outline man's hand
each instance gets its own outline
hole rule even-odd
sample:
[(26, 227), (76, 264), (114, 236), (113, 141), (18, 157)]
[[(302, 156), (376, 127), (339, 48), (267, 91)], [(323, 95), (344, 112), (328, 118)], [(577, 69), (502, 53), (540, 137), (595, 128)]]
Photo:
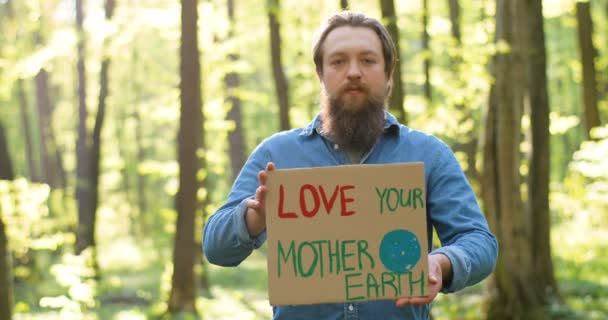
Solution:
[(435, 298), (441, 289), (443, 284), (443, 281), (448, 279), (451, 275), (451, 264), (447, 256), (440, 254), (428, 255), (429, 269), (429, 296), (419, 297), (398, 298), (395, 302), (397, 307), (402, 307), (408, 305), (419, 305), (431, 303)]
[(248, 231), (250, 236), (256, 237), (265, 229), (266, 225), (265, 210), (266, 187), (267, 173), (275, 169), (274, 163), (268, 162), (265, 170), (261, 170), (258, 175), (259, 184), (260, 184), (256, 191), (254, 199), (248, 199), (246, 203), (248, 209), (246, 213), (245, 219)]

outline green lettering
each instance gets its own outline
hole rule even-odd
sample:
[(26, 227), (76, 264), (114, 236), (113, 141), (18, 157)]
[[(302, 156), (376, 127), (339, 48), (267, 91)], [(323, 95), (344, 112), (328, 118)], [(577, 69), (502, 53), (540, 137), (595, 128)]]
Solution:
[(414, 191), (414, 208), (416, 208), (416, 204), (417, 204), (416, 200), (419, 200), (420, 204), (420, 208), (424, 208), (424, 201), (422, 198), (422, 196), (423, 192), (421, 188), (415, 188)]
[(392, 296), (396, 297), (400, 295), (400, 293), (398, 289), (395, 285), (395, 276), (393, 273), (389, 272), (383, 272), (381, 276), (382, 286), (382, 294), (385, 298), (387, 295), (386, 290), (386, 286), (389, 286), (393, 288), (394, 292)]
[(348, 280), (352, 277), (358, 277), (362, 275), (361, 273), (355, 273), (353, 274), (347, 274), (346, 273), (345, 278), (346, 300), (349, 301), (363, 300), (365, 297), (361, 295), (362, 296), (359, 296), (351, 297), (350, 290), (352, 288), (359, 288), (363, 286), (363, 284), (353, 284), (351, 285)]
[(323, 248), (322, 244), (325, 243), (329, 243), (329, 240), (317, 240), (319, 241), (314, 241), (310, 243), (317, 245), (317, 249), (319, 253), (318, 255), (319, 257), (319, 263), (320, 277), (323, 278), (324, 274), (324, 261)]
[(401, 206), (406, 208), (411, 207), (412, 190), (410, 189), (408, 190), (407, 197), (407, 198), (404, 204), (403, 190), (402, 188), (400, 191), (400, 204)]
[(377, 193), (380, 198), (379, 200), (380, 208), (380, 214), (384, 213), (383, 212), (383, 209), (384, 197), (386, 194), (387, 189), (385, 187), (382, 193), (380, 193), (380, 191), (376, 186), (375, 189)]
[(412, 277), (412, 272), (409, 272), (409, 280), (410, 292), (410, 296), (413, 296), (414, 290), (414, 285), (419, 284), (420, 284), (420, 294), (418, 295), (422, 296), (424, 295), (425, 287), (425, 276), (424, 271), (421, 271), (420, 277), (418, 281), (414, 281)]
[(347, 253), (346, 250), (346, 245), (355, 243), (355, 240), (345, 240), (341, 242), (341, 253), (343, 270), (346, 271), (353, 271), (356, 269), (353, 267), (348, 267), (346, 261), (347, 258), (356, 255), (353, 253)]
[[(318, 255), (313, 245), (309, 242), (302, 242), (299, 247), (298, 250), (298, 268), (302, 277), (306, 278), (312, 275), (316, 269), (316, 265), (318, 261)], [(311, 248), (313, 255), (313, 259), (307, 271), (305, 272), (303, 268), (303, 258), (304, 256), (302, 252), (305, 246), (307, 246)]]
[[(392, 212), (394, 212), (399, 206), (399, 193), (397, 189), (395, 188), (390, 188), (387, 195), (386, 201), (388, 209)], [(394, 193), (396, 198), (394, 202), (394, 207), (391, 207), (391, 200), (390, 202), (391, 194)]]
[[(373, 297), (377, 298), (378, 296), (379, 287), (378, 283), (376, 279), (372, 273), (368, 273), (367, 278), (366, 284), (367, 286), (367, 296), (368, 298)], [(370, 292), (371, 289), (375, 290), (374, 291), (373, 296)]]
[(333, 274), (333, 269), (334, 263), (335, 261), (336, 269), (336, 274), (339, 274), (341, 270), (340, 257), (339, 244), (339, 240), (335, 240), (335, 246), (336, 252), (332, 251), (332, 245), (331, 241), (328, 241), (328, 255), (330, 263), (329, 264), (329, 272)]
[(289, 248), (286, 256), (283, 248), (282, 243), (279, 239), (278, 244), (278, 257), (277, 261), (278, 267), (278, 276), (280, 279), (281, 275), (281, 258), (283, 258), (283, 262), (287, 263), (290, 256), (291, 256), (292, 261), (293, 265), (293, 271), (295, 276), (297, 276), (296, 262), (295, 251), (295, 244), (293, 240), (290, 243)]
[(358, 260), (359, 264), (359, 270), (363, 269), (362, 255), (368, 256), (367, 257), (369, 261), (370, 269), (373, 269), (375, 264), (373, 257), (367, 252), (369, 245), (367, 241), (368, 240), (359, 240), (357, 243)]

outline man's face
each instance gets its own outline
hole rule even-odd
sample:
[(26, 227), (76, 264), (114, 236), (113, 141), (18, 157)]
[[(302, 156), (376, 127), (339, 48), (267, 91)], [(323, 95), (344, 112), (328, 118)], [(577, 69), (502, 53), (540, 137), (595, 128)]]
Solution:
[(342, 26), (331, 31), (325, 39), (322, 47), (323, 57), (322, 71), (319, 75), (323, 89), (328, 98), (340, 102), (346, 112), (355, 112), (367, 106), (367, 102), (370, 97), (384, 101), (388, 93), (389, 80), (385, 74), (385, 64), (382, 46), (379, 38), (373, 30), (365, 27), (358, 27)]

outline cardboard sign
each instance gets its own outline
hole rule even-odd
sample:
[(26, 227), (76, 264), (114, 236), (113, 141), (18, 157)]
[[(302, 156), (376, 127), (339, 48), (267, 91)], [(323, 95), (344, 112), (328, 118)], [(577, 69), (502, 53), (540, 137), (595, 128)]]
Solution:
[(340, 166), (317, 168), (276, 170), (269, 173), (267, 184), (266, 214), (268, 251), (269, 300), (271, 305), (305, 304), (393, 299), (399, 297), (424, 296), (428, 294), (428, 251), (426, 217), (426, 201), (423, 163), (404, 163), (400, 164)]

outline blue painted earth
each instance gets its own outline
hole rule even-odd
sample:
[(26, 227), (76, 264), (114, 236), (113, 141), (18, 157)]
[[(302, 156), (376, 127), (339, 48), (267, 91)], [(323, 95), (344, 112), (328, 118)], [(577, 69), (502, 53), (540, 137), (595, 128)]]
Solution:
[(396, 229), (385, 234), (381, 242), (379, 252), (380, 259), (385, 268), (396, 273), (406, 273), (412, 270), (416, 265), (420, 259), (421, 255), (421, 250), (419, 241), (416, 235), (408, 230), (400, 229)]

